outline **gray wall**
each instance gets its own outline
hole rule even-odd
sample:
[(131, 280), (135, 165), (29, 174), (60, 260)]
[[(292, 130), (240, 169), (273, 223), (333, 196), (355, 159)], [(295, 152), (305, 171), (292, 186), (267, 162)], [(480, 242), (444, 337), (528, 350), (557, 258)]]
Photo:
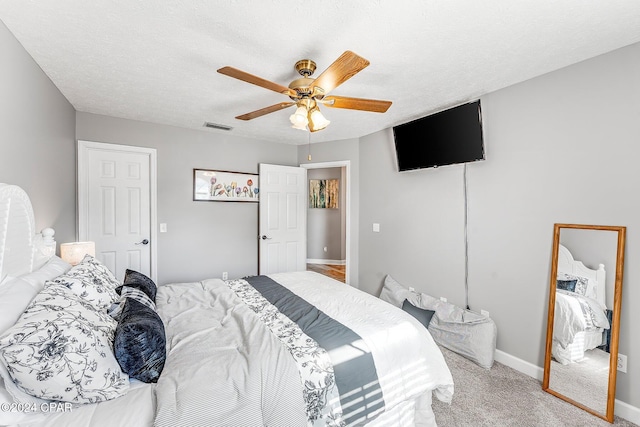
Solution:
[(167, 233), (158, 233), (158, 283), (163, 284), (176, 281), (189, 281), (221, 276), (223, 271), (228, 272), (231, 279), (257, 273), (258, 259), (258, 203), (212, 202), (193, 202), (193, 168), (212, 169), (250, 173), (258, 173), (258, 163), (269, 163), (296, 166), (297, 146), (242, 139), (223, 131), (193, 130), (78, 112), (76, 116), (76, 133), (78, 139), (99, 142), (157, 148), (158, 202), (158, 223), (167, 223)]
[[(640, 274), (636, 244), (640, 245), (636, 231), (640, 225), (640, 200), (637, 196), (640, 179), (638, 134), (640, 130), (640, 45), (636, 44), (490, 94), (482, 97), (486, 160), (468, 164), (469, 303), (472, 310), (487, 309), (498, 326), (498, 349), (541, 367), (543, 363), (547, 315), (548, 288), (554, 223), (573, 223), (627, 226), (627, 232), (620, 343), (620, 352), (629, 356), (628, 373), (618, 373), (617, 399), (640, 408), (640, 388), (631, 386), (640, 382), (640, 341), (633, 339), (635, 326), (640, 323), (640, 312), (634, 308), (640, 301), (640, 290), (635, 283), (635, 275)], [(375, 295), (380, 291), (385, 274), (390, 274), (401, 282), (434, 296), (444, 296), (457, 305), (464, 305), (464, 229), (463, 166), (458, 165), (405, 173), (396, 172), (391, 130), (387, 130), (360, 139), (360, 288)], [(371, 233), (371, 222), (381, 223), (381, 233)]]
[(30, 195), (36, 219), (36, 231), (50, 226), (55, 229), (57, 244), (76, 240), (75, 110), (8, 30), (0, 21), (0, 51), (2, 55), (0, 70), (0, 182), (20, 186)]
[[(344, 260), (345, 254), (345, 240), (343, 234), (343, 223), (345, 214), (343, 181), (341, 176), (342, 168), (338, 167), (334, 168), (309, 169), (307, 173), (307, 179), (335, 179), (339, 180), (339, 184), (338, 209), (307, 208), (307, 259), (333, 260)], [(323, 252), (326, 246), (328, 252)]]
[[(397, 173), (392, 130), (388, 129), (361, 139), (360, 174), (360, 288), (375, 295), (379, 294), (385, 274), (389, 274), (401, 283), (413, 286), (431, 295), (447, 297), (450, 302), (460, 305), (464, 305), (464, 209), (462, 169), (459, 165)], [(372, 232), (372, 223), (380, 223), (380, 232)]]

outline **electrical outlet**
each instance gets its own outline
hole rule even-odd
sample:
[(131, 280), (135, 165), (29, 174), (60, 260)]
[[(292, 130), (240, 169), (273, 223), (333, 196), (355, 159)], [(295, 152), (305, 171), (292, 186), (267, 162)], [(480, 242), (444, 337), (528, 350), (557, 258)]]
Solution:
[(626, 373), (627, 371), (627, 356), (619, 353), (618, 355), (617, 364), (617, 369), (618, 371)]
[(222, 275), (222, 280), (227, 280), (228, 278), (228, 272), (223, 272)]
[(447, 302), (447, 298), (445, 297), (440, 297), (440, 300), (444, 302)]
[(486, 318), (490, 317), (490, 315), (488, 311), (486, 310), (481, 310), (480, 313), (482, 315), (488, 317)]
[(415, 288), (411, 287), (408, 288), (410, 292), (415, 292)]

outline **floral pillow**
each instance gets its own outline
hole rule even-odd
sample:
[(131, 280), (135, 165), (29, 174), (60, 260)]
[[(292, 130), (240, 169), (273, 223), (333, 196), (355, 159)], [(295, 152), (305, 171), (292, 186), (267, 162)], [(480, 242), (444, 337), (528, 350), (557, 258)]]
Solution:
[(129, 376), (122, 372), (113, 352), (113, 342), (117, 322), (104, 312), (95, 310), (92, 304), (84, 300), (61, 284), (51, 284), (37, 295), (13, 327), (0, 336), (0, 363), (4, 364), (17, 387), (28, 394), (41, 398), (76, 403), (93, 403), (112, 399), (125, 394), (129, 387)]
[(101, 262), (92, 256), (87, 254), (79, 264), (71, 268), (67, 274), (72, 275), (76, 275), (84, 277), (91, 277), (95, 282), (107, 287), (115, 289), (117, 287), (121, 284), (116, 278), (114, 274)]
[(69, 289), (77, 295), (91, 303), (97, 310), (105, 310), (120, 298), (115, 289), (120, 284), (113, 274), (99, 261), (90, 255), (86, 255), (82, 262), (71, 268), (67, 273), (45, 283), (45, 287), (52, 285), (63, 285)]

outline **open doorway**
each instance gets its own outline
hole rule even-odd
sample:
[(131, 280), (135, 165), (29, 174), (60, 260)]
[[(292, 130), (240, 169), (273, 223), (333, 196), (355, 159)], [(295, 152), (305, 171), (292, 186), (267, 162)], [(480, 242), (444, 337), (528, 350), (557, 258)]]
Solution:
[[(332, 162), (300, 165), (307, 168), (307, 175), (309, 200), (307, 204), (307, 270), (315, 271), (345, 283), (349, 283), (350, 236), (349, 229), (350, 208), (349, 185), (350, 161), (345, 161)], [(337, 197), (324, 199), (322, 204), (312, 203), (313, 197), (311, 186), (318, 188), (319, 184), (323, 186), (323, 191), (327, 191), (327, 187), (337, 188)]]

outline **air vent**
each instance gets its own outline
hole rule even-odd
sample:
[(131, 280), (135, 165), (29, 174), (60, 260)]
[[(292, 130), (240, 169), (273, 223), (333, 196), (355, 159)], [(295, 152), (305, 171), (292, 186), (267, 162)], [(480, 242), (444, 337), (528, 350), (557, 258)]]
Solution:
[(233, 129), (232, 127), (225, 125), (218, 124), (209, 122), (205, 122), (203, 126), (209, 128), (223, 130), (228, 131)]

